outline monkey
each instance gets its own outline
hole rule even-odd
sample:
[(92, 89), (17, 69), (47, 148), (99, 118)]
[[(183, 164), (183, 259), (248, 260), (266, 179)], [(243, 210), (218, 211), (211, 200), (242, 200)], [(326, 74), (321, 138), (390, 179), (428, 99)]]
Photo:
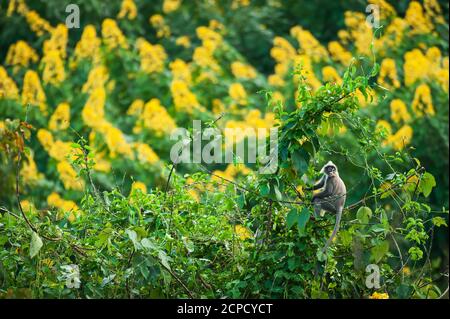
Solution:
[(332, 234), (324, 246), (323, 251), (327, 249), (339, 230), (342, 213), (346, 198), (346, 187), (339, 175), (337, 167), (332, 161), (330, 161), (324, 165), (320, 172), (322, 176), (319, 181), (315, 183), (313, 187), (305, 188), (308, 190), (314, 190), (321, 189), (319, 192), (313, 195), (312, 202), (314, 206), (314, 217), (323, 216), (325, 211), (336, 214), (336, 222)]

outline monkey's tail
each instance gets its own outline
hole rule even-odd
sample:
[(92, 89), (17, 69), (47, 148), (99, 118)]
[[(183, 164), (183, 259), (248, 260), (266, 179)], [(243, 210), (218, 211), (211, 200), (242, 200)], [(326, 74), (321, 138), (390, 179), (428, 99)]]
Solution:
[(324, 253), (333, 240), (337, 233), (340, 227), (340, 222), (342, 214), (342, 209), (343, 208), (339, 209), (336, 215), (336, 220), (334, 228), (332, 233), (330, 237), (324, 247), (323, 249)]

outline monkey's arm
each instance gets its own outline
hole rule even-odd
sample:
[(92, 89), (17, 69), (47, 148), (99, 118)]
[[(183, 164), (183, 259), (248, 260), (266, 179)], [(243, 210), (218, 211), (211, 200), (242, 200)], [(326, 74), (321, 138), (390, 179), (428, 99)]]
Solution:
[(320, 180), (313, 185), (313, 187), (310, 187), (304, 189), (306, 190), (316, 190), (322, 188), (324, 186), (326, 177), (324, 176), (326, 175), (323, 175)]

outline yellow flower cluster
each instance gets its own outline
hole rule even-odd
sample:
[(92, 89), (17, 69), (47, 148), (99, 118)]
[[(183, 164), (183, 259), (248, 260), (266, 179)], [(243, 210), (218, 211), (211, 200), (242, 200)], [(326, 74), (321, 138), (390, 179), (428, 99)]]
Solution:
[(94, 64), (98, 64), (100, 60), (100, 48), (101, 40), (97, 36), (96, 28), (92, 25), (86, 25), (83, 31), (81, 38), (75, 47), (74, 58), (73, 66), (77, 65), (78, 61), (85, 59), (90, 59)]
[(162, 8), (163, 12), (167, 14), (176, 11), (180, 6), (182, 1), (180, 0), (164, 0)]
[(229, 94), (230, 96), (237, 104), (242, 105), (246, 105), (247, 103), (247, 94), (242, 84), (238, 83), (234, 83), (230, 85), (229, 90)]
[(341, 30), (338, 34), (339, 38), (346, 44), (349, 43), (353, 43), (357, 52), (364, 55), (370, 55), (370, 46), (372, 39), (372, 28), (366, 21), (366, 17), (363, 13), (350, 11), (345, 11), (345, 18), (344, 22), (347, 27), (348, 31)]
[(247, 228), (241, 225), (236, 225), (235, 228), (235, 232), (239, 239), (241, 240), (245, 240), (251, 238), (252, 238), (252, 234), (250, 230)]
[(43, 89), (40, 82), (39, 76), (36, 72), (32, 70), (28, 70), (24, 76), (22, 92), (22, 103), (25, 107), (29, 104), (32, 106), (38, 106), (40, 110), (43, 114), (47, 113), (46, 97)]
[(236, 61), (231, 64), (231, 70), (234, 76), (239, 79), (252, 79), (256, 78), (257, 75), (255, 69), (249, 65), (238, 61)]
[(59, 212), (56, 218), (61, 219), (64, 215), (64, 213), (69, 212), (68, 221), (73, 222), (76, 218), (79, 215), (80, 211), (76, 203), (70, 200), (66, 200), (62, 198), (61, 197), (58, 193), (54, 192), (47, 197), (47, 202), (50, 207), (58, 208)]
[(118, 26), (115, 20), (108, 18), (103, 21), (101, 30), (102, 34), (103, 41), (109, 49), (114, 49), (118, 47), (125, 49), (128, 49), (128, 44), (126, 39), (122, 32)]
[(416, 89), (414, 97), (412, 104), (412, 108), (417, 117), (421, 117), (426, 114), (431, 116), (435, 115), (435, 111), (432, 103), (431, 90), (427, 84), (420, 84)]
[(68, 36), (68, 30), (66, 26), (62, 24), (60, 24), (51, 31), (51, 39), (44, 41), (43, 49), (44, 55), (41, 61), (43, 68), (42, 76), (44, 83), (50, 83), (53, 85), (57, 86), (65, 80), (64, 60), (66, 56), (66, 48)]
[(384, 129), (387, 136), (383, 142), (383, 146), (392, 146), (396, 150), (402, 150), (406, 146), (410, 144), (413, 136), (413, 130), (411, 126), (405, 124), (394, 134), (392, 134), (392, 128), (389, 122), (380, 119), (377, 123), (377, 131), (380, 131), (380, 129)]
[(132, 20), (136, 19), (137, 15), (137, 9), (136, 5), (133, 0), (123, 0), (122, 2), (120, 11), (117, 16), (118, 19), (122, 19), (127, 18), (128, 20)]
[(166, 24), (163, 16), (159, 14), (154, 14), (156, 15), (151, 16), (149, 20), (150, 24), (156, 29), (157, 33), (157, 37), (160, 38), (169, 37), (171, 34), (170, 27)]
[(191, 92), (186, 82), (179, 80), (173, 80), (170, 87), (171, 92), (176, 110), (188, 113), (188, 114), (192, 114), (194, 109), (203, 109), (199, 103), (195, 94)]
[(294, 26), (290, 31), (291, 36), (297, 39), (300, 47), (299, 53), (308, 55), (312, 58), (314, 62), (318, 62), (324, 60), (328, 58), (328, 52), (320, 43), (311, 33), (310, 31), (305, 30), (298, 26)]
[(332, 59), (337, 61), (341, 63), (342, 65), (347, 66), (349, 65), (352, 59), (352, 54), (348, 51), (337, 41), (330, 41), (328, 45), (328, 50)]
[[(234, 120), (230, 120), (226, 122), (225, 127), (225, 140), (230, 143), (233, 143), (233, 139), (236, 139), (234, 143), (238, 143), (248, 136), (258, 134), (257, 129), (264, 129), (265, 136), (267, 136), (269, 132), (268, 130), (275, 125), (275, 118), (274, 114), (270, 112), (266, 113), (264, 117), (262, 117), (261, 112), (257, 109), (253, 109), (248, 112), (243, 121)], [(225, 145), (225, 147), (229, 147), (232, 145)], [(238, 129), (236, 130), (226, 130), (228, 129)]]
[(406, 105), (402, 100), (398, 99), (393, 99), (390, 104), (391, 114), (391, 118), (395, 123), (399, 123), (402, 121), (406, 123), (410, 121), (411, 117), (409, 113)]
[(63, 102), (58, 105), (50, 118), (48, 125), (48, 128), (53, 131), (57, 131), (64, 130), (68, 128), (70, 124), (70, 106), (67, 102)]
[(9, 76), (7, 72), (3, 66), (0, 66), (0, 99), (14, 99), (12, 100), (18, 99), (19, 93), (19, 91), (16, 84)]
[(30, 27), (32, 31), (36, 33), (37, 36), (41, 36), (45, 34), (47, 32), (51, 32), (53, 28), (52, 27), (49, 23), (49, 22), (42, 18), (36, 11), (32, 10), (25, 13), (25, 16), (26, 20)]
[(189, 48), (191, 46), (191, 42), (189, 37), (187, 36), (181, 36), (176, 39), (176, 45), (177, 45), (181, 46), (185, 48)]
[(390, 58), (386, 58), (382, 61), (381, 65), (379, 75), (377, 80), (379, 85), (386, 88), (398, 88), (400, 87), (400, 83), (398, 79), (396, 65), (394, 60)]
[(131, 186), (131, 188), (130, 195), (139, 190), (144, 194), (148, 193), (147, 192), (147, 188), (145, 184), (139, 181), (134, 181)]
[(136, 149), (137, 156), (137, 160), (142, 163), (154, 164), (159, 161), (159, 157), (158, 156), (154, 151), (148, 144), (138, 142), (133, 144), (135, 151)]
[(215, 59), (213, 55), (215, 50), (222, 44), (222, 36), (217, 32), (211, 28), (205, 26), (201, 26), (196, 29), (197, 37), (202, 40), (202, 45), (198, 47), (194, 50), (193, 59), (200, 67), (209, 69), (215, 72), (220, 71), (220, 67), (218, 63)]
[(326, 66), (322, 68), (322, 78), (324, 82), (328, 82), (340, 84), (342, 83), (342, 79), (334, 67), (330, 66)]
[(184, 82), (188, 85), (191, 85), (192, 79), (192, 77), (189, 65), (184, 61), (180, 59), (176, 59), (168, 65), (171, 71), (174, 80), (176, 80)]
[(369, 299), (389, 299), (389, 297), (388, 293), (382, 293), (374, 292), (370, 297), (369, 295)]
[(429, 18), (424, 14), (423, 9), (420, 3), (416, 1), (411, 1), (405, 15), (405, 20), (409, 25), (411, 29), (411, 34), (425, 34), (429, 33), (433, 31), (433, 25)]
[(9, 47), (6, 58), (6, 64), (14, 66), (14, 72), (16, 72), (20, 66), (26, 68), (30, 65), (30, 61), (36, 63), (39, 59), (38, 55), (34, 49), (28, 45), (28, 43), (22, 40), (20, 40), (13, 44)]
[(144, 39), (140, 37), (137, 41), (136, 45), (139, 51), (141, 62), (141, 70), (147, 73), (161, 73), (164, 69), (165, 60), (167, 59), (167, 55), (163, 47), (159, 44), (153, 45)]
[[(165, 108), (161, 104), (159, 100), (155, 98), (144, 104), (143, 100), (137, 100), (133, 102), (128, 111), (128, 114), (139, 115), (135, 126), (133, 130), (134, 133), (138, 133), (142, 131), (143, 127), (153, 131), (157, 136), (161, 136), (165, 134), (169, 134), (177, 127), (175, 122)], [(142, 111), (138, 112), (139, 108)]]
[(91, 69), (89, 73), (87, 81), (84, 84), (82, 88), (82, 92), (85, 93), (90, 93), (94, 90), (99, 89), (103, 89), (105, 86), (109, 78), (109, 74), (107, 69), (104, 65), (100, 65)]

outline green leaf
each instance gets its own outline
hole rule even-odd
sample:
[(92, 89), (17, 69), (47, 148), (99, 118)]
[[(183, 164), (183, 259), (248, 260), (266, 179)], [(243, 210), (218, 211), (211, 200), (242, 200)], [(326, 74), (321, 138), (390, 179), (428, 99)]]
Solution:
[(436, 182), (435, 179), (433, 175), (427, 172), (422, 176), (422, 177), (419, 185), (421, 190), (425, 197), (428, 197), (430, 194), (434, 186), (435, 187), (436, 186)]
[(383, 241), (371, 249), (371, 256), (376, 263), (378, 263), (389, 251), (389, 242), (387, 241)]
[(440, 226), (444, 226), (448, 227), (448, 226), (445, 219), (441, 217), (434, 217), (433, 219), (432, 217), (432, 222), (435, 226), (440, 227)]
[(301, 174), (307, 171), (308, 167), (309, 155), (305, 150), (301, 148), (293, 152), (292, 156), (292, 160), (294, 168), (296, 169), (299, 174)]
[(274, 189), (275, 195), (277, 200), (280, 201), (282, 200), (282, 195), (277, 185), (274, 185)]
[(265, 184), (260, 185), (260, 194), (263, 196), (267, 196), (270, 192), (270, 185), (267, 183)]
[(158, 257), (163, 265), (165, 267), (170, 270), (171, 269), (169, 263), (168, 264), (169, 258), (165, 252), (161, 250), (158, 253)]
[(125, 232), (129, 237), (133, 244), (136, 250), (139, 250), (141, 247), (140, 243), (138, 241), (138, 237), (137, 233), (134, 230), (128, 229)]
[(150, 250), (154, 250), (158, 248), (156, 244), (151, 240), (147, 238), (145, 238), (141, 240), (141, 243), (142, 247), (143, 247)]
[(286, 222), (289, 229), (297, 222), (298, 214), (297, 209), (294, 208), (287, 214), (286, 218)]
[(359, 208), (356, 215), (357, 219), (363, 224), (368, 224), (369, 220), (372, 216), (372, 211), (369, 207), (363, 206)]
[(298, 214), (297, 226), (299, 233), (302, 234), (304, 233), (305, 227), (310, 218), (311, 213), (310, 212), (306, 207), (304, 207), (299, 215)]
[(34, 258), (38, 253), (42, 247), (43, 245), (42, 239), (39, 236), (36, 232), (32, 231), (31, 237), (30, 248), (30, 258)]

